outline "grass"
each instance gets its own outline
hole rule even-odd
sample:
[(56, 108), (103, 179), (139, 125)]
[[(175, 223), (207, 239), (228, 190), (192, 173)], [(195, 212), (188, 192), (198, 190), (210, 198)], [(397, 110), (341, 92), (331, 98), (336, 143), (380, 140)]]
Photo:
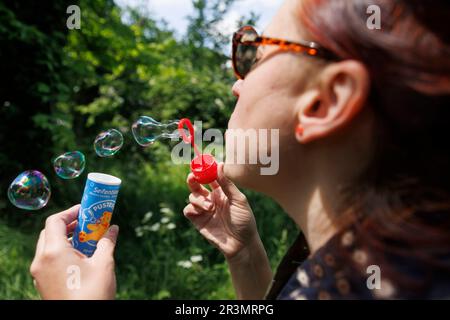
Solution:
[(33, 285), (31, 277), (28, 272), (31, 261), (34, 254), (34, 246), (37, 236), (24, 234), (17, 230), (0, 223), (0, 299), (37, 299), (38, 295)]

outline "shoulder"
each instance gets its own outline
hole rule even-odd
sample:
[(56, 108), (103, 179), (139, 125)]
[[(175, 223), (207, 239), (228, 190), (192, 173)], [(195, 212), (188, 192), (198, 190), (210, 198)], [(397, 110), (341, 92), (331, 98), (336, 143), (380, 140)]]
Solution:
[(373, 295), (367, 285), (365, 270), (363, 264), (367, 263), (368, 257), (365, 251), (354, 248), (355, 253), (353, 258), (359, 262), (349, 264), (344, 262), (343, 251), (350, 253), (354, 245), (354, 234), (350, 231), (342, 234), (338, 237), (333, 238), (329, 243), (307, 259), (295, 270), (278, 296), (278, 299), (298, 300), (301, 299), (317, 299), (321, 300), (334, 299), (373, 299)]
[(293, 272), (277, 296), (277, 299), (297, 300), (302, 299), (361, 299), (365, 300), (378, 299), (441, 299), (450, 297), (450, 271), (433, 268), (410, 257), (401, 256), (385, 253), (390, 250), (371, 250), (359, 240), (354, 230), (350, 229), (336, 235), (323, 247), (303, 261)]
[(297, 299), (359, 299), (363, 300), (380, 299), (450, 299), (450, 254), (438, 260), (439, 264), (419, 260), (412, 255), (398, 254), (392, 249), (392, 244), (387, 243), (380, 249), (370, 248), (362, 243), (354, 230), (350, 229), (336, 235), (324, 246), (306, 259), (293, 270), (277, 295), (277, 299), (288, 300)]

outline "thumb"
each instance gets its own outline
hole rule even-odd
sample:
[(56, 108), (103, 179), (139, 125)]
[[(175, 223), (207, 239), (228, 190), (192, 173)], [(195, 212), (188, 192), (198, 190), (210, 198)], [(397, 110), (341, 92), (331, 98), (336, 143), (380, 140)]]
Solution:
[(225, 194), (230, 200), (245, 200), (245, 197), (243, 193), (238, 189), (234, 183), (225, 176), (224, 171), (224, 163), (220, 163), (218, 166), (218, 177), (216, 181), (220, 186), (222, 190)]
[(112, 225), (98, 242), (96, 251), (94, 253), (93, 258), (97, 259), (101, 259), (110, 258), (113, 256), (116, 243), (119, 231), (119, 227), (116, 225)]

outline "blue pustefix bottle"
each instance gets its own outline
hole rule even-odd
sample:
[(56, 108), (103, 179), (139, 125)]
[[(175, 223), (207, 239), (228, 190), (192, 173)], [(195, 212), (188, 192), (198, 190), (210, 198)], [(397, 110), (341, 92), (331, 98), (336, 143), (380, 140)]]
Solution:
[(73, 247), (89, 257), (96, 251), (97, 243), (109, 227), (117, 197), (121, 183), (121, 179), (113, 176), (101, 173), (89, 173), (87, 179), (81, 203), (78, 219), (78, 223), (75, 229), (72, 239), (72, 243)]

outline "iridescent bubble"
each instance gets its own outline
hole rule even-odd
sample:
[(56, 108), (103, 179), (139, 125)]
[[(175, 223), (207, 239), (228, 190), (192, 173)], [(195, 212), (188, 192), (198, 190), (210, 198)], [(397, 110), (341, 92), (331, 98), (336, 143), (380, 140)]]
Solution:
[(120, 150), (123, 145), (123, 136), (121, 132), (115, 129), (111, 129), (101, 132), (96, 138), (94, 144), (94, 148), (98, 156), (103, 157), (109, 157), (114, 155)]
[(41, 172), (34, 170), (29, 170), (18, 175), (8, 188), (8, 197), (12, 204), (21, 209), (30, 210), (38, 210), (44, 207), (49, 201), (51, 194), (51, 189), (48, 180)]
[(161, 123), (148, 116), (141, 116), (132, 126), (133, 135), (138, 144), (142, 146), (148, 146), (152, 144), (157, 140), (161, 138), (179, 138), (178, 127), (179, 120), (170, 121), (165, 123)]
[(60, 178), (65, 179), (72, 179), (76, 178), (81, 175), (84, 170), (85, 166), (85, 158), (84, 154), (78, 151), (73, 152), (68, 152), (61, 155), (56, 158), (53, 162), (54, 169), (56, 173)]

